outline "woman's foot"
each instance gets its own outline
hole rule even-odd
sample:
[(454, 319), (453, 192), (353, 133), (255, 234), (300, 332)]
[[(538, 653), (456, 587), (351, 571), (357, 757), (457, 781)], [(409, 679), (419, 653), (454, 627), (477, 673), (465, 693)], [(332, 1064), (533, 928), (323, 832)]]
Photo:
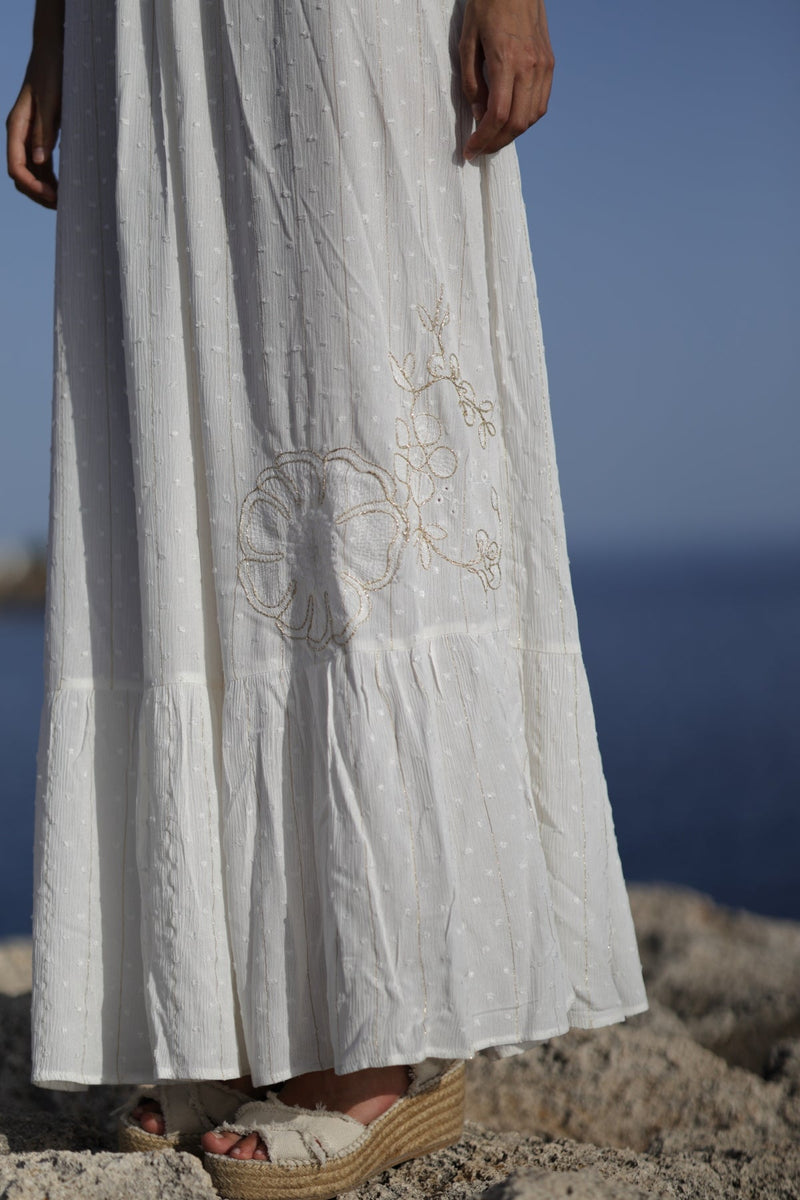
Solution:
[[(345, 1075), (336, 1075), (332, 1069), (312, 1072), (290, 1079), (280, 1090), (280, 1101), (285, 1104), (313, 1110), (319, 1106), (333, 1112), (343, 1113), (366, 1125), (388, 1110), (407, 1091), (409, 1084), (409, 1070), (402, 1066), (380, 1068), (372, 1068)], [(209, 1152), (239, 1159), (268, 1160), (268, 1155), (260, 1139), (254, 1134), (244, 1137), (231, 1133), (218, 1134), (210, 1132), (202, 1136), (202, 1147)]]
[(146, 1132), (162, 1136), (165, 1130), (164, 1119), (157, 1101), (149, 1099), (143, 1099), (131, 1113), (131, 1119), (139, 1123)]

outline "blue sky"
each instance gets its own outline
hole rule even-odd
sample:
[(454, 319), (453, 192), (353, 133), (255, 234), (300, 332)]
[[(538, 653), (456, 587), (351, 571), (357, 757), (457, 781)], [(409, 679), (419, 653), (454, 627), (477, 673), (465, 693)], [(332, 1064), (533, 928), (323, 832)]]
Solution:
[[(572, 549), (800, 540), (800, 132), (800, 6), (796, 0), (679, 0), (668, 6), (648, 0), (573, 0), (567, 5), (550, 0), (548, 9), (557, 65), (550, 113), (518, 143), (544, 325), (559, 465)], [(0, 411), (0, 545), (44, 536), (47, 526), (54, 216), (22, 199), (8, 182), (0, 188)], [(0, 102), (7, 113), (16, 93), (28, 53), (32, 0), (19, 0), (4, 13), (0, 58)]]

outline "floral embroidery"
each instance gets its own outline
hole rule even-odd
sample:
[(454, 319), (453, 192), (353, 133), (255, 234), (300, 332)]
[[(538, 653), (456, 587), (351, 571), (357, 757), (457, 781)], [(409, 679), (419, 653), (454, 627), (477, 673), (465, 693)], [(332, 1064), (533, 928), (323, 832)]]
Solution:
[[(495, 436), (496, 428), (489, 418), (494, 409), (494, 403), (488, 400), (478, 403), (473, 386), (462, 378), (460, 365), (456, 354), (447, 355), (443, 340), (443, 332), (450, 319), (449, 309), (443, 306), (443, 289), (439, 290), (433, 315), (421, 306), (417, 309), (420, 320), (424, 327), (434, 335), (438, 349), (428, 357), (426, 364), (427, 380), (417, 388), (410, 387), (408, 372), (390, 355), (397, 383), (411, 391), (417, 396), (438, 382), (450, 382), (455, 389), (462, 415), (468, 427), (472, 427), (477, 421), (480, 444), (485, 450), (488, 436)], [(407, 356), (406, 363), (411, 357), (413, 373), (413, 356)]]
[(310, 450), (280, 452), (272, 466), (263, 471), (243, 504), (239, 536), (242, 556), (238, 573), (249, 602), (256, 610), (274, 619), (284, 634), (294, 638), (307, 638), (312, 647), (323, 648), (330, 640), (343, 645), (371, 611), (371, 592), (386, 585), (395, 573), (407, 533), (402, 511), (394, 500), (395, 482), (391, 475), (347, 447), (322, 455)]
[[(482, 527), (475, 534), (475, 555), (461, 560), (445, 552), (449, 532), (424, 512), (442, 483), (458, 471), (458, 455), (445, 442), (441, 417), (422, 409), (424, 395), (445, 384), (452, 388), (466, 426), (476, 428), (482, 449), (495, 433), (492, 401), (479, 401), (471, 384), (463, 378), (457, 356), (445, 350), (444, 331), (451, 318), (440, 289), (433, 313), (420, 306), (417, 310), (422, 325), (435, 339), (436, 349), (427, 357), (424, 374), (418, 382), (415, 356), (409, 353), (401, 360), (389, 355), (394, 382), (411, 397), (409, 410), (396, 419), (393, 473), (345, 446), (323, 453), (307, 449), (281, 452), (261, 474), (243, 503), (239, 528), (239, 579), (253, 609), (275, 620), (284, 636), (306, 639), (315, 650), (332, 643), (344, 645), (371, 613), (373, 592), (392, 583), (406, 545), (413, 544), (420, 567), (429, 569), (435, 556), (474, 575), (488, 592), (501, 584), (501, 544)], [(490, 486), (490, 504), (501, 525), (497, 491)]]
[[(447, 554), (441, 544), (447, 538), (447, 531), (437, 523), (426, 524), (421, 510), (435, 495), (438, 480), (450, 477), (457, 470), (458, 458), (454, 451), (443, 443), (443, 423), (432, 413), (419, 411), (421, 398), (436, 385), (447, 383), (454, 389), (463, 418), (469, 428), (477, 424), (480, 444), (485, 450), (488, 437), (495, 435), (496, 429), (490, 418), (495, 406), (491, 401), (478, 402), (472, 385), (462, 377), (458, 356), (446, 352), (443, 335), (450, 318), (449, 309), (443, 304), (443, 289), (439, 290), (433, 314), (420, 305), (417, 310), (421, 324), (435, 337), (436, 349), (426, 360), (424, 377), (415, 384), (416, 360), (414, 354), (407, 354), (402, 361), (389, 354), (394, 381), (412, 397), (408, 419), (398, 418), (395, 425), (396, 452), (394, 458), (395, 478), (408, 486), (409, 497), (405, 511), (410, 540), (415, 544), (420, 565), (428, 570), (434, 554), (455, 566), (473, 572), (487, 589), (496, 589), (501, 583), (499, 544), (483, 529), (476, 531), (476, 555), (468, 560), (459, 560)], [(491, 507), (501, 521), (496, 489), (490, 488)]]

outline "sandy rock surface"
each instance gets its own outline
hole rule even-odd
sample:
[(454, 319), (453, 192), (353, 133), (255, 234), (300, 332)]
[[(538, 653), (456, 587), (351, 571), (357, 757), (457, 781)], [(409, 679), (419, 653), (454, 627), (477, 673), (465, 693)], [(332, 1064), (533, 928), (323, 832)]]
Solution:
[(105, 1153), (95, 1154), (64, 1151), (48, 1151), (34, 1154), (9, 1156), (6, 1160), (0, 1159), (0, 1196), (5, 1200), (74, 1200), (80, 1197), (115, 1200), (217, 1200), (217, 1194), (200, 1162), (188, 1155), (152, 1154), (137, 1156)]
[(626, 1200), (646, 1200), (648, 1193), (621, 1183), (609, 1181), (592, 1168), (585, 1168), (579, 1172), (567, 1171), (556, 1173), (539, 1169), (519, 1172), (484, 1192), (484, 1200), (563, 1200)]
[[(687, 889), (634, 888), (631, 898), (649, 996), (677, 1014), (686, 1024), (692, 1038), (731, 1063), (761, 1073), (774, 1044), (781, 1039), (800, 1038), (800, 924), (761, 917), (720, 907), (704, 896)], [(662, 904), (669, 902), (669, 920), (665, 922)]]
[(31, 943), (29, 939), (10, 939), (0, 943), (0, 994), (14, 996), (31, 992)]
[[(595, 1031), (577, 1031), (495, 1064), (478, 1057), (468, 1068), (468, 1123), (459, 1145), (387, 1172), (346, 1200), (563, 1200), (661, 1200), (800, 1200), (800, 925), (726, 911), (698, 894), (679, 889), (633, 887), (631, 891), (652, 1009), (627, 1023)], [(57, 1093), (34, 1088), (29, 1084), (29, 945), (17, 942), (0, 948), (0, 1200), (206, 1199), (216, 1195), (199, 1161), (188, 1155), (118, 1155), (110, 1110), (127, 1098), (128, 1089), (93, 1088), (81, 1093)]]

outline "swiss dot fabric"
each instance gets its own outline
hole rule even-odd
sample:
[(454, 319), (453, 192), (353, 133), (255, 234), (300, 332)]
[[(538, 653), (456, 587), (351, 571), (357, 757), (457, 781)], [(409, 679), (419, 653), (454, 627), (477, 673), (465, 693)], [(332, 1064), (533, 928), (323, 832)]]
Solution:
[(324, 1066), (342, 1070), (515, 1050), (569, 1028), (606, 1025), (646, 1006), (574, 618), (534, 281), (514, 147), (467, 165), (460, 151), (473, 126), (457, 77), (461, 5), (448, 0), (68, 0), (56, 290), (56, 346), (46, 672), (37, 800), (33, 1080), (48, 1087), (252, 1075), (257, 1086)]

